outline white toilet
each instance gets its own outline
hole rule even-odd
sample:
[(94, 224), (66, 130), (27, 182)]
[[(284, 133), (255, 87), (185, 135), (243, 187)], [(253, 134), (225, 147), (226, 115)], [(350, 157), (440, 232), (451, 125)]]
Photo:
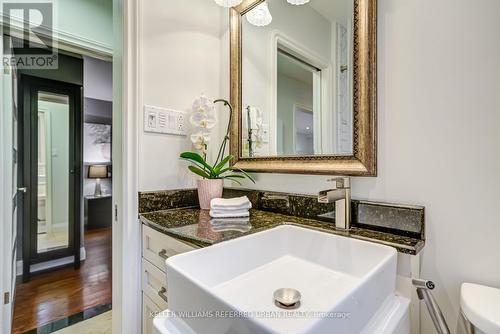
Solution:
[(468, 323), (468, 333), (479, 334), (500, 334), (500, 289), (469, 283), (463, 283), (461, 287), (461, 298), (460, 302), (463, 315)]

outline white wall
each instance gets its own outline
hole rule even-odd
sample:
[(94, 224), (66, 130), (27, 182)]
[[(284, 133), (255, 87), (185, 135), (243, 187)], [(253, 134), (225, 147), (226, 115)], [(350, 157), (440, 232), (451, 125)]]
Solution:
[[(459, 298), (459, 284), (465, 280), (500, 287), (500, 266), (497, 258), (500, 253), (500, 214), (498, 209), (500, 194), (500, 132), (497, 128), (500, 123), (500, 42), (499, 0), (379, 0), (378, 47), (379, 54), (378, 109), (379, 117), (378, 178), (354, 178), (353, 189), (355, 198), (426, 205), (427, 242), (423, 254), (423, 277), (434, 280), (437, 284), (436, 296), (451, 326), (455, 327)], [(202, 91), (215, 94), (218, 84), (214, 82), (220, 77), (223, 95), (228, 96), (228, 63), (218, 70), (219, 57), (227, 57), (227, 44), (222, 45), (223, 54), (217, 52), (216, 22), (221, 13), (203, 0), (185, 6), (179, 1), (168, 1), (159, 7), (159, 0), (148, 1), (146, 39), (144, 46), (144, 100), (148, 102), (188, 109), (192, 96)], [(141, 190), (174, 188), (188, 185), (185, 169), (175, 158), (187, 141), (179, 138), (141, 135)], [(325, 187), (327, 177), (261, 174), (255, 188), (306, 193), (314, 193)], [(434, 333), (430, 320), (424, 315), (422, 333)], [(223, 34), (223, 43), (227, 43), (227, 34)]]
[(113, 88), (112, 81), (112, 63), (91, 57), (83, 56), (84, 67), (84, 97), (100, 100), (108, 101), (112, 101), (112, 92)]
[[(496, 15), (500, 10), (500, 2), (496, 0), (469, 1), (465, 0), (379, 0), (378, 80), (379, 150), (378, 166), (379, 174), (378, 178), (356, 178), (353, 182), (354, 198), (420, 204), (426, 206), (426, 245), (423, 253), (422, 276), (435, 281), (438, 287), (435, 293), (451, 326), (455, 328), (459, 305), (459, 285), (465, 281), (476, 282), (500, 288), (500, 266), (498, 258), (500, 251), (500, 213), (498, 209), (500, 194), (500, 93), (500, 42), (500, 21)], [(262, 189), (315, 193), (326, 186), (326, 177), (261, 174), (255, 187)], [(431, 321), (424, 315), (422, 333), (434, 333)]]
[[(172, 108), (190, 112), (193, 100), (202, 93), (214, 99), (220, 97), (221, 24), (223, 9), (212, 1), (200, 0), (181, 1), (173, 0), (142, 0), (142, 45), (141, 50), (142, 66), (141, 75), (143, 104)], [(186, 163), (179, 160), (179, 154), (183, 151), (192, 149), (188, 137), (165, 135), (147, 134), (142, 131), (143, 110), (137, 110), (140, 114), (139, 143), (140, 147), (139, 176), (139, 190), (144, 191), (193, 186), (193, 178), (187, 170)]]
[(306, 107), (310, 110), (313, 110), (313, 86), (289, 77), (278, 73), (277, 98), (278, 105), (277, 112), (277, 118), (284, 123), (284, 127), (283, 131), (280, 131), (279, 126), (276, 130), (276, 135), (283, 137), (283, 146), (280, 148), (278, 144), (278, 154), (285, 155), (294, 155), (297, 149), (294, 145), (294, 138), (296, 135), (298, 127), (295, 123), (295, 119), (294, 106), (297, 104), (302, 107)]
[(112, 0), (53, 0), (57, 5), (57, 16), (58, 30), (94, 41), (102, 44), (112, 49), (113, 41), (112, 6)]

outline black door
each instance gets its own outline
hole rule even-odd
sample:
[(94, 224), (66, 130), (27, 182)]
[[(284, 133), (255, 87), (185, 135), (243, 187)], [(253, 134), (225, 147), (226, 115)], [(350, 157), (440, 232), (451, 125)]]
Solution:
[(21, 132), (23, 186), (27, 189), (24, 195), (23, 239), (23, 279), (28, 281), (34, 265), (53, 260), (73, 257), (74, 266), (78, 268), (80, 263), (81, 209), (82, 180), (81, 176), (82, 156), (82, 86), (24, 75), (20, 76), (20, 111), (22, 109)]

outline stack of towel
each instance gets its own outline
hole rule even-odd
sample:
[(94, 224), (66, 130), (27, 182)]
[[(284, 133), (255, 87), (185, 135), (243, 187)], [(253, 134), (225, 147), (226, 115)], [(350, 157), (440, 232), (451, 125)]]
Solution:
[(247, 196), (242, 197), (227, 199), (220, 198), (212, 199), (210, 205), (211, 205), (210, 216), (214, 218), (226, 218), (245, 217), (249, 217), (249, 209), (251, 209), (252, 205)]
[(251, 229), (249, 216), (252, 205), (247, 196), (237, 198), (225, 199), (219, 198), (211, 200), (211, 206), (210, 215), (213, 219), (211, 220), (212, 230), (220, 232), (232, 230), (241, 232), (245, 232)]

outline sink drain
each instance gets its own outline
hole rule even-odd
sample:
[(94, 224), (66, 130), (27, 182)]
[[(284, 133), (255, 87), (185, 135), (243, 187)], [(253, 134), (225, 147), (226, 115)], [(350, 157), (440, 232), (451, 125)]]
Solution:
[(273, 295), (275, 304), (277, 306), (284, 309), (295, 309), (300, 307), (300, 303), (301, 295), (299, 291), (295, 289), (289, 288), (283, 288), (275, 291)]

